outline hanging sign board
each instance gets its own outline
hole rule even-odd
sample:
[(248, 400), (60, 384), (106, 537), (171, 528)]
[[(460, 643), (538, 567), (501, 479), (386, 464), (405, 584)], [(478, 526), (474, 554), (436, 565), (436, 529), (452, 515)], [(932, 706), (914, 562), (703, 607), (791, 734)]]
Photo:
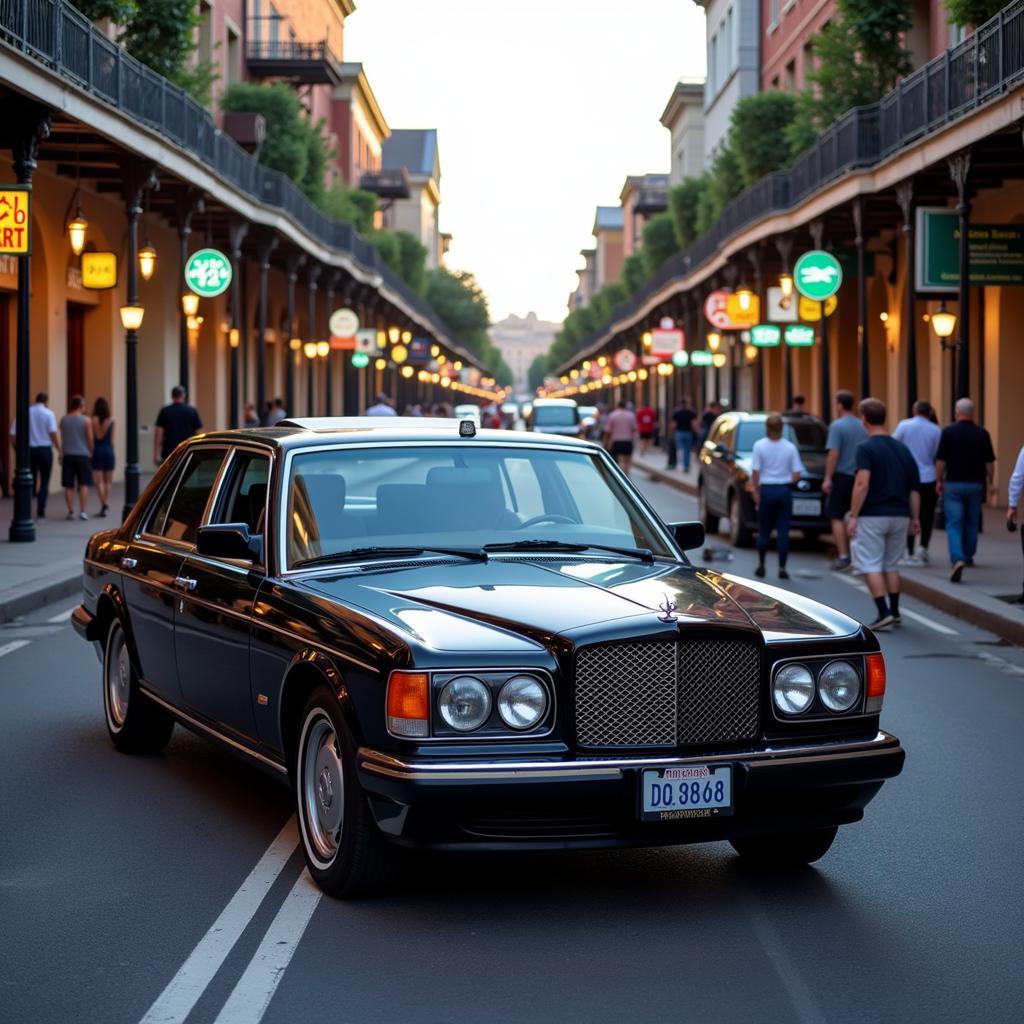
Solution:
[(340, 338), (353, 338), (359, 328), (359, 320), (354, 311), (346, 307), (335, 310), (331, 315), (328, 322), (330, 334)]
[[(947, 208), (919, 207), (916, 211), (917, 248), (915, 253), (917, 291), (935, 293), (956, 291), (959, 286), (959, 220), (956, 211)], [(969, 279), (971, 285), (1024, 285), (1024, 225), (1002, 224), (970, 224), (968, 238)]]
[[(818, 322), (821, 318), (821, 303), (800, 296), (798, 307), (799, 320), (807, 322)], [(831, 316), (837, 308), (837, 298), (833, 296), (825, 301), (825, 316)]]
[(350, 362), (354, 368), (365, 368), (369, 363), (369, 355), (365, 352), (357, 351), (352, 354)]
[(421, 338), (413, 338), (408, 345), (408, 361), (411, 363), (416, 363), (420, 364), (428, 362), (430, 358), (430, 343), (429, 339)]
[(671, 361), (674, 366), (679, 367), (686, 367), (689, 362), (689, 353), (683, 349), (674, 353)]
[(798, 319), (797, 312), (797, 296), (792, 294), (785, 300), (781, 287), (769, 287), (767, 291), (766, 320), (773, 323), (785, 323), (794, 322)]
[(81, 255), (81, 284), (84, 289), (103, 290), (114, 288), (117, 284), (117, 255), (113, 252), (86, 252)]
[(332, 334), (329, 339), (330, 350), (342, 350), (351, 351), (355, 350), (356, 344), (355, 338), (351, 336), (339, 336)]
[(21, 186), (5, 186), (0, 189), (0, 254), (19, 255), (31, 255), (31, 187), (27, 185)]
[(629, 372), (635, 368), (637, 361), (636, 353), (628, 349), (624, 348), (617, 351), (613, 358), (613, 362), (617, 370), (621, 372)]
[(842, 270), (838, 260), (831, 254), (822, 250), (811, 250), (801, 255), (795, 265), (793, 274), (796, 290), (806, 298), (819, 302), (823, 301), (835, 295), (841, 285), (843, 277)]
[(204, 248), (197, 251), (190, 256), (186, 264), (184, 276), (186, 285), (194, 292), (204, 298), (211, 298), (220, 295), (230, 286), (232, 278), (232, 266), (226, 255), (212, 248)]
[(652, 340), (650, 348), (650, 355), (659, 357), (659, 361), (670, 358), (672, 354), (684, 347), (685, 336), (683, 331), (679, 329), (669, 329), (659, 328), (650, 332)]
[(377, 352), (377, 333), (375, 329), (357, 329), (355, 336), (355, 351), (370, 354)]
[(760, 347), (772, 347), (780, 345), (781, 335), (781, 328), (773, 324), (759, 324), (750, 329), (750, 343), (755, 346)]
[(815, 342), (815, 332), (814, 328), (804, 325), (790, 325), (785, 328), (785, 341), (787, 345), (794, 347), (800, 347), (813, 346)]
[(697, 350), (690, 353), (690, 364), (696, 366), (710, 366), (713, 362), (713, 355), (710, 351), (704, 350)]
[(754, 295), (749, 296), (749, 304), (746, 310), (742, 308), (738, 294), (730, 294), (726, 304), (726, 314), (733, 327), (730, 329), (740, 329), (752, 326), (758, 323), (760, 319), (760, 300), (758, 296)]
[(751, 296), (748, 310), (741, 309), (739, 299), (736, 295), (725, 289), (718, 289), (708, 295), (704, 304), (705, 318), (718, 330), (744, 330), (760, 321), (760, 303), (757, 296)]

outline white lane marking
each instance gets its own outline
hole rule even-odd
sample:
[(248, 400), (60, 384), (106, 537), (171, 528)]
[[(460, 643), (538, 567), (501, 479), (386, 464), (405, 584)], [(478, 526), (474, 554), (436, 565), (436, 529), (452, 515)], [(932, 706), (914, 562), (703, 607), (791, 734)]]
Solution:
[(323, 894), (310, 877), (308, 869), (304, 869), (268, 929), (254, 956), (216, 1019), (215, 1024), (259, 1024)]
[(0, 647), (0, 657), (20, 649), (29, 644), (30, 640), (15, 640), (1, 646)]
[[(934, 630), (944, 635), (959, 636), (959, 631), (904, 607), (900, 611), (901, 615), (913, 620)], [(860, 579), (839, 573), (835, 573), (835, 578), (854, 587), (867, 592), (867, 588)]]
[(46, 623), (51, 624), (57, 624), (66, 622), (70, 619), (73, 609), (69, 608), (46, 619)]
[(293, 815), (288, 821), (191, 954), (142, 1019), (142, 1024), (181, 1024), (189, 1014), (250, 922), (273, 884), (298, 845), (296, 820)]

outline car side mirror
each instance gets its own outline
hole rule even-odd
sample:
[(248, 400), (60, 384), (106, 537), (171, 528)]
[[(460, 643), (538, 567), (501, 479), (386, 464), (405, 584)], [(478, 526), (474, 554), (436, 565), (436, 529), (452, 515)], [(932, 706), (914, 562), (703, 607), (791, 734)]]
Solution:
[(200, 526), (197, 533), (197, 553), (208, 557), (234, 559), (252, 562), (261, 562), (263, 553), (263, 535), (251, 535), (247, 523), (225, 523)]
[(705, 528), (702, 522), (696, 521), (671, 523), (669, 525), (678, 546), (685, 551), (701, 548), (705, 542)]

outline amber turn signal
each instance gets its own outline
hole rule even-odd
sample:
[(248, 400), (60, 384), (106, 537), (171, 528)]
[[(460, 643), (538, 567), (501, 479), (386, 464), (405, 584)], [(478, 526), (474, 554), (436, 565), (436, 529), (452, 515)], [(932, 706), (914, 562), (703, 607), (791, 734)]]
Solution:
[(389, 732), (396, 736), (416, 738), (425, 737), (429, 734), (429, 682), (427, 673), (395, 671), (390, 674), (387, 693), (387, 724)]
[(880, 712), (886, 688), (886, 670), (884, 656), (880, 653), (868, 654), (866, 661), (867, 689), (867, 697), (865, 709), (866, 713), (876, 713)]

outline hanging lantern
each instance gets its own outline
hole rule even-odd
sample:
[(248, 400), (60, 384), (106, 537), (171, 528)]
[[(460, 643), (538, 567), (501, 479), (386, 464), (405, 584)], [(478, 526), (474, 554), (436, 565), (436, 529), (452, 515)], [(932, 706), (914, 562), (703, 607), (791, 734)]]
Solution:
[(721, 335), (717, 332), (713, 331), (707, 333), (707, 347), (713, 352), (717, 352), (721, 345)]
[(181, 298), (182, 310), (186, 317), (195, 316), (198, 311), (200, 297), (196, 294), (192, 292), (185, 292)]
[(138, 251), (139, 273), (143, 280), (148, 281), (152, 278), (155, 272), (157, 260), (157, 252), (153, 246), (147, 240), (143, 247)]
[(81, 208), (79, 205), (75, 216), (67, 225), (70, 246), (73, 254), (77, 256), (83, 252), (86, 240), (86, 235), (88, 223), (82, 214)]
[(951, 337), (956, 327), (957, 321), (957, 316), (953, 313), (947, 310), (943, 302), (938, 311), (931, 314), (931, 324), (933, 329), (938, 337), (943, 340)]

